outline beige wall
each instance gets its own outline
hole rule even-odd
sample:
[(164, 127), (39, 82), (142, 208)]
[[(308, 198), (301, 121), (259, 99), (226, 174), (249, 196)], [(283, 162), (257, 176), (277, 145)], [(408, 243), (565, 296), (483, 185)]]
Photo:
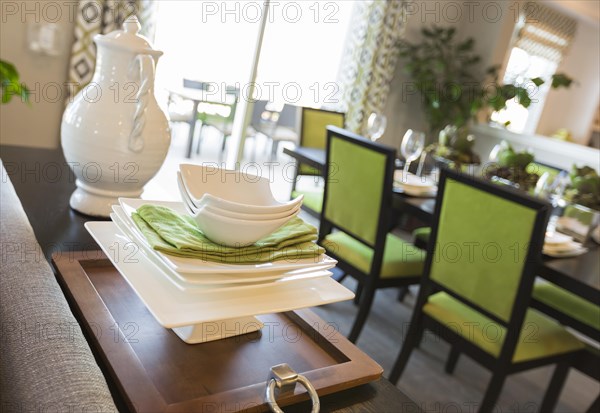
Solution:
[(590, 137), (592, 123), (596, 114), (600, 97), (600, 29), (597, 23), (593, 24), (585, 20), (579, 20), (576, 34), (571, 47), (558, 68), (558, 72), (563, 72), (574, 78), (577, 83), (568, 89), (549, 90), (536, 132), (541, 135), (552, 136), (559, 128), (567, 128), (572, 134), (575, 142), (587, 144)]
[[(44, 147), (57, 147), (59, 143), (60, 125), (64, 104), (68, 67), (68, 59), (73, 39), (74, 27), (73, 8), (77, 3), (73, 1), (14, 1), (0, 0), (1, 19), (0, 24), (0, 57), (15, 64), (23, 82), (32, 90), (31, 105), (27, 105), (14, 98), (8, 105), (0, 105), (0, 143), (5, 144)], [(58, 50), (59, 56), (50, 56), (39, 54), (29, 50), (27, 39), (27, 28), (37, 22), (55, 22), (61, 30), (62, 38)]]

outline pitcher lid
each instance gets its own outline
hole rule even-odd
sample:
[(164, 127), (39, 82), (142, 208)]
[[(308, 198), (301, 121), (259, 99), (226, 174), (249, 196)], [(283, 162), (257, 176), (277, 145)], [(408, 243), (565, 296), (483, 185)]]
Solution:
[(154, 49), (152, 45), (148, 39), (139, 33), (141, 26), (138, 19), (135, 15), (130, 15), (123, 23), (123, 29), (113, 31), (105, 35), (99, 35), (94, 36), (94, 41), (98, 44), (129, 50), (136, 52), (143, 52), (151, 54), (162, 54), (162, 52)]

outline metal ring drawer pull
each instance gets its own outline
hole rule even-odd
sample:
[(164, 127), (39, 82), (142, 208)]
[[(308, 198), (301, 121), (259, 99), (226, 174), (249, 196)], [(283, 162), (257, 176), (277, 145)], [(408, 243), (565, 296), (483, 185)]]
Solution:
[(312, 408), (311, 413), (318, 413), (320, 409), (320, 403), (318, 395), (315, 389), (306, 377), (297, 373), (288, 365), (284, 363), (271, 367), (271, 373), (267, 383), (265, 397), (268, 404), (272, 412), (277, 413), (284, 413), (282, 409), (277, 404), (275, 396), (275, 389), (278, 389), (280, 395), (293, 394), (297, 383), (302, 384), (306, 389), (312, 402)]

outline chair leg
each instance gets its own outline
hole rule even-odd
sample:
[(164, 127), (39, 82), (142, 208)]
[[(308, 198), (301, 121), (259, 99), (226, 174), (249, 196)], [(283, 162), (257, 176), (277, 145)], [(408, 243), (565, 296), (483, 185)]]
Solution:
[(201, 124), (198, 133), (198, 140), (196, 150), (196, 154), (200, 154), (202, 141), (202, 135), (204, 124)]
[(491, 379), (489, 383), (485, 394), (478, 411), (481, 413), (486, 413), (494, 411), (494, 408), (497, 401), (502, 390), (506, 377), (506, 373), (502, 371), (503, 372), (494, 372)]
[(360, 303), (359, 310), (348, 338), (351, 342), (355, 343), (356, 342), (365, 323), (367, 318), (374, 299), (376, 289), (374, 284), (370, 283), (365, 286), (364, 291), (361, 291), (360, 295), (362, 296)]
[(400, 303), (402, 303), (407, 295), (408, 295), (410, 291), (408, 287), (400, 287), (398, 295), (398, 298), (397, 298)]
[(401, 376), (407, 364), (413, 349), (418, 345), (422, 337), (423, 332), (422, 317), (413, 318), (407, 333), (400, 352), (390, 373), (388, 380), (395, 385)]
[(278, 149), (279, 143), (279, 141), (277, 140), (272, 140), (271, 160), (274, 160), (276, 157)]
[[(300, 167), (299, 163), (297, 162), (295, 162), (295, 168), (294, 175), (292, 183), (292, 193), (295, 191), (298, 178), (299, 167)], [(292, 198), (290, 195), (290, 199)]]
[(227, 138), (228, 136), (225, 134), (223, 134), (222, 143), (221, 152), (224, 152), (225, 151)]
[(553, 412), (563, 387), (568, 375), (569, 369), (569, 364), (565, 362), (557, 364), (547, 390), (542, 401), (540, 409), (541, 412)]
[(460, 355), (460, 351), (455, 347), (457, 346), (452, 346), (449, 353), (447, 361), (446, 360), (445, 371), (446, 373), (451, 375), (453, 374)]
[(587, 413), (598, 413), (596, 412), (600, 411), (600, 396), (598, 396), (595, 401), (594, 401), (590, 407), (586, 412)]
[(362, 295), (363, 288), (363, 284), (359, 282), (357, 285), (355, 292), (355, 296), (353, 300), (354, 304), (358, 306), (360, 302), (361, 295)]

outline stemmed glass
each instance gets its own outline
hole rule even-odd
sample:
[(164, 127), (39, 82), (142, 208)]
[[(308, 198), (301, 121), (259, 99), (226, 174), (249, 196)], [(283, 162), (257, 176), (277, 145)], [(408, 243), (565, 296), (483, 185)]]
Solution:
[(568, 172), (562, 170), (559, 174), (553, 177), (550, 173), (546, 172), (540, 176), (534, 190), (534, 194), (551, 202), (554, 207), (559, 206), (564, 206), (564, 202), (563, 197), (565, 190), (569, 182)]
[(387, 119), (385, 115), (373, 112), (369, 117), (367, 123), (367, 131), (369, 138), (373, 141), (378, 140), (383, 134), (387, 125)]
[(424, 148), (425, 142), (425, 133), (409, 129), (405, 134), (402, 141), (401, 146), (401, 153), (405, 159), (405, 163), (403, 171), (403, 180), (406, 180), (408, 173), (409, 167), (411, 162), (416, 159), (420, 156)]

